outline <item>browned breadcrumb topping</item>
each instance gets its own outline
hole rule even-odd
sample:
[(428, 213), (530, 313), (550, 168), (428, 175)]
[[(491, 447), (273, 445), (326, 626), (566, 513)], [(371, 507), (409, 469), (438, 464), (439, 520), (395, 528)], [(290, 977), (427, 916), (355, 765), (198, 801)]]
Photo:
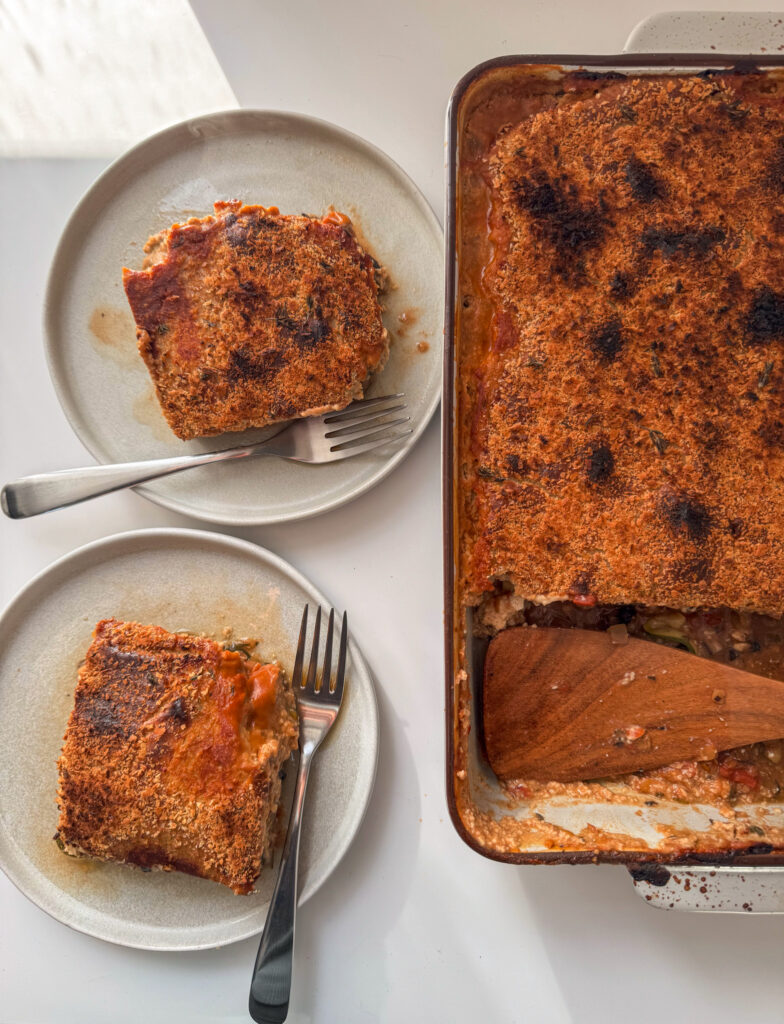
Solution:
[(173, 432), (184, 439), (264, 426), (275, 422), (341, 408), (360, 397), (370, 375), (384, 367), (390, 338), (383, 324), (378, 296), (384, 273), (357, 242), (347, 216), (332, 211), (323, 218), (281, 215), (275, 207), (244, 206), (238, 201), (215, 204), (215, 215), (174, 226), (147, 241), (145, 270), (123, 270), (124, 287), (137, 325), (138, 348), (151, 374), (161, 408)]
[[(780, 618), (784, 612), (780, 557), (784, 520), (780, 507), (782, 444), (781, 400), (784, 323), (784, 130), (780, 72), (628, 77), (521, 67), (489, 72), (475, 84), (463, 109), (459, 147), (457, 355), (457, 623), (468, 606), (498, 616), (491, 633), (528, 608), (561, 600), (584, 609), (653, 606), (705, 614), (758, 612)], [(497, 817), (476, 806), (470, 752), (472, 688), (466, 672), (465, 634), (458, 630), (454, 700), (454, 789), (459, 817), (472, 839), (491, 853), (524, 854), (528, 862), (565, 850), (574, 859), (659, 858), (742, 851), (763, 853), (784, 847), (778, 807), (747, 807), (781, 793), (781, 742), (729, 751), (708, 763), (685, 762), (616, 780), (566, 784), (520, 781), (509, 790), (510, 814)], [(573, 833), (546, 819), (550, 802), (558, 806), (623, 804), (633, 808), (660, 836), (649, 849), (642, 838), (611, 831), (612, 812), (601, 811), (602, 829), (589, 825)], [(700, 829), (672, 825), (674, 803), (707, 805), (711, 820)], [(753, 645), (738, 658), (769, 657)], [(662, 825), (644, 811), (662, 804)]]
[(495, 312), (488, 344), (468, 387), (471, 460), (465, 468), (470, 522), (465, 564), (469, 600), (488, 590), (496, 579), (510, 580), (520, 596), (545, 599), (593, 594), (601, 603), (643, 603), (673, 607), (733, 607), (784, 615), (784, 245), (784, 108), (762, 76), (685, 77), (608, 84), (596, 96), (547, 109), (502, 131), (485, 164), (492, 202), (490, 218), (495, 254), (483, 280)]
[(294, 697), (278, 666), (250, 662), (209, 639), (168, 632), (162, 628), (108, 619), (98, 624), (79, 676), (60, 760), (58, 798), (60, 813), (57, 841), (68, 852), (137, 865), (183, 871), (222, 883), (241, 893), (249, 892), (277, 838), (277, 811), (281, 789), (281, 768), (297, 744), (298, 730)]

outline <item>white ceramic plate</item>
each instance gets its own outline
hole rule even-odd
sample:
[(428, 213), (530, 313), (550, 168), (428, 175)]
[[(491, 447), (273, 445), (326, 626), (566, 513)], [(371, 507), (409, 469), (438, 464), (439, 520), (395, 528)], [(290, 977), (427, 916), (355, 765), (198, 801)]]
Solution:
[[(56, 763), (72, 702), (77, 670), (97, 621), (107, 616), (218, 635), (227, 624), (240, 636), (260, 637), (259, 656), (277, 657), (288, 670), (292, 668), (303, 604), (328, 606), (323, 596), (286, 562), (251, 543), (212, 533), (178, 529), (132, 531), (92, 543), (57, 561), (24, 588), (0, 619), (0, 866), (21, 891), (50, 915), (81, 932), (124, 945), (157, 950), (198, 949), (224, 945), (262, 930), (276, 874), (272, 868), (261, 873), (254, 895), (238, 896), (219, 884), (181, 874), (156, 871), (145, 873), (127, 866), (66, 857), (51, 840), (56, 827)], [(352, 641), (342, 712), (313, 764), (303, 827), (300, 869), (301, 903), (315, 892), (339, 862), (360, 825), (371, 793), (377, 758), (378, 732), (377, 707), (369, 671)], [(291, 797), (292, 770), (286, 784)]]
[(388, 269), (394, 287), (385, 297), (385, 322), (393, 337), (389, 361), (367, 393), (406, 393), (414, 432), (404, 444), (328, 465), (307, 466), (266, 458), (195, 469), (141, 486), (138, 491), (165, 507), (211, 521), (228, 524), (260, 524), (302, 518), (334, 508), (371, 488), (404, 458), (426, 426), (440, 398), (443, 309), (443, 239), (437, 219), (416, 186), (392, 160), (363, 140), (326, 122), (290, 113), (238, 110), (193, 119), (154, 135), (121, 157), (96, 181), (72, 214), (56, 252), (48, 283), (44, 326), (50, 370), (60, 402), (78, 436), (98, 462), (122, 462), (225, 447), (237, 440), (238, 434), (185, 443), (173, 435), (160, 412), (148, 373), (137, 351), (134, 325), (120, 280), (122, 267), (141, 268), (145, 239), (174, 222), (211, 213), (214, 200), (237, 198), (247, 202), (278, 206), (283, 213), (323, 213), (331, 204), (350, 215), (370, 252)]

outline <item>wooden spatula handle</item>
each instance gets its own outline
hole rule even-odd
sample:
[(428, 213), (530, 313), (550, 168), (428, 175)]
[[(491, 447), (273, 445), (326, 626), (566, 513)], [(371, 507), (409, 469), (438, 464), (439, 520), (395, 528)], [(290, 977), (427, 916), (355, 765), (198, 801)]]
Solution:
[(503, 631), (489, 645), (485, 664), (483, 711), (485, 745), (492, 768), (501, 779), (522, 778), (559, 781), (574, 781), (629, 773), (682, 760), (703, 760), (713, 758), (717, 752), (755, 742), (784, 737), (784, 684), (661, 645), (632, 638), (625, 644), (614, 644), (607, 633), (566, 629), (522, 627)]

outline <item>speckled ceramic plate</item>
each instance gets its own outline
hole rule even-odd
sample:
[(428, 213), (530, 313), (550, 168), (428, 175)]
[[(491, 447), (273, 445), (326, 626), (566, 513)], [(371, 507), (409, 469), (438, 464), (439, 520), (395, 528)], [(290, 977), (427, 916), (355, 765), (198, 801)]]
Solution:
[[(163, 528), (120, 534), (88, 545), (54, 563), (24, 588), (0, 619), (0, 868), (42, 910), (73, 928), (105, 940), (145, 949), (178, 950), (217, 947), (261, 931), (274, 883), (274, 869), (263, 871), (254, 894), (240, 897), (221, 885), (182, 874), (157, 871), (146, 873), (130, 867), (65, 856), (51, 840), (56, 827), (56, 763), (71, 706), (77, 671), (97, 621), (108, 616), (219, 635), (230, 624), (236, 635), (260, 637), (259, 655), (277, 658), (291, 671), (304, 602), (329, 607), (323, 596), (286, 562), (251, 543), (207, 532)], [(343, 710), (313, 764), (303, 828), (300, 870), (302, 902), (315, 892), (339, 862), (360, 825), (371, 793), (377, 758), (378, 729), (377, 706), (369, 672), (356, 646), (352, 642)], [(291, 798), (292, 770), (286, 783)]]
[[(323, 213), (331, 204), (350, 215), (369, 250), (389, 271), (393, 287), (385, 297), (385, 322), (393, 337), (389, 361), (370, 387), (368, 394), (406, 392), (414, 432), (404, 444), (328, 465), (305, 466), (268, 458), (209, 466), (145, 484), (137, 490), (165, 507), (222, 524), (259, 524), (302, 518), (334, 508), (371, 488), (404, 458), (426, 426), (440, 398), (443, 309), (443, 239), (437, 219), (416, 186), (391, 159), (363, 140), (333, 125), (298, 114), (237, 110), (185, 121), (146, 140), (115, 162), (94, 184), (76, 208), (61, 238), (50, 273), (45, 310), (45, 333), (50, 370), (59, 399), (76, 433), (98, 462), (119, 462), (216, 449), (236, 442), (238, 434), (184, 443), (173, 435), (160, 412), (148, 373), (137, 351), (134, 325), (120, 280), (122, 267), (141, 268), (145, 239), (174, 222), (211, 213), (214, 200), (237, 198), (247, 202), (278, 206), (285, 213)], [(238, 436), (259, 438), (259, 432)]]

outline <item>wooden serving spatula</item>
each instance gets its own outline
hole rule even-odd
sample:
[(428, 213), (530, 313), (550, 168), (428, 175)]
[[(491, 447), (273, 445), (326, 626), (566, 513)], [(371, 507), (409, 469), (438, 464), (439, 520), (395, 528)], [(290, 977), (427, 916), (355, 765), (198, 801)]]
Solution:
[(520, 627), (502, 631), (490, 642), (484, 663), (483, 720), (485, 746), (491, 766), (500, 779), (525, 778), (559, 781), (589, 780), (653, 768), (681, 760), (708, 760), (720, 751), (751, 743), (784, 737), (784, 682), (762, 677), (659, 644), (632, 638), (623, 644), (614, 643), (606, 632), (542, 627)]

